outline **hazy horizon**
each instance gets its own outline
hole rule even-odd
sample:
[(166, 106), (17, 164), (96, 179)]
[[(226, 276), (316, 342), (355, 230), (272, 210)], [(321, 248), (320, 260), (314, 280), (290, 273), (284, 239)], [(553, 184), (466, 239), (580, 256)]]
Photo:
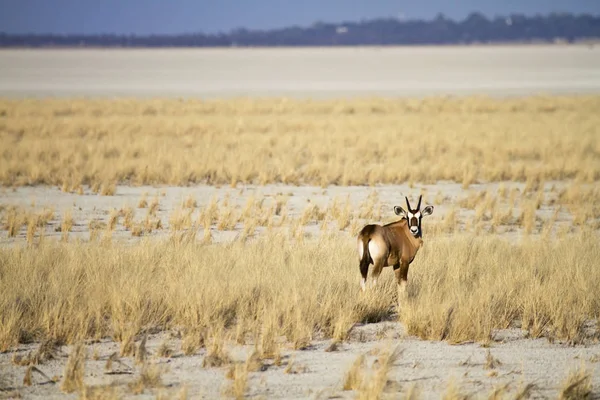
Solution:
[(325, 3), (315, 0), (307, 0), (301, 3), (287, 0), (258, 0), (251, 2), (238, 2), (231, 0), (216, 2), (209, 0), (176, 0), (168, 3), (160, 0), (132, 0), (125, 2), (114, 0), (95, 1), (89, 0), (25, 0), (17, 2), (10, 0), (0, 0), (0, 32), (11, 34), (130, 34), (145, 35), (154, 34), (209, 33), (228, 32), (236, 28), (257, 29), (271, 29), (292, 26), (309, 26), (318, 21), (334, 23), (380, 18), (432, 19), (439, 13), (455, 20), (464, 19), (469, 13), (479, 12), (489, 17), (518, 13), (530, 15), (558, 12), (600, 14), (600, 2), (596, 0), (552, 0), (508, 1), (501, 3), (491, 0), (459, 0), (451, 4), (441, 0), (433, 0), (416, 3), (407, 1), (383, 0), (373, 3), (363, 0), (330, 0)]

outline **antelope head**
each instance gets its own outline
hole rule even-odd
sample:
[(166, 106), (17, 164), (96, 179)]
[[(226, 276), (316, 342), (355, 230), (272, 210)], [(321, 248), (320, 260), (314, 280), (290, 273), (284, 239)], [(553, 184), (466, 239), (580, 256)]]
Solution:
[(422, 236), (421, 225), (421, 220), (423, 216), (431, 215), (433, 211), (433, 206), (430, 205), (425, 207), (423, 210), (420, 209), (421, 205), (422, 195), (420, 195), (418, 203), (416, 208), (412, 209), (407, 197), (405, 197), (407, 206), (407, 210), (405, 210), (399, 206), (395, 206), (394, 209), (395, 214), (407, 220), (409, 230), (414, 237), (418, 238)]

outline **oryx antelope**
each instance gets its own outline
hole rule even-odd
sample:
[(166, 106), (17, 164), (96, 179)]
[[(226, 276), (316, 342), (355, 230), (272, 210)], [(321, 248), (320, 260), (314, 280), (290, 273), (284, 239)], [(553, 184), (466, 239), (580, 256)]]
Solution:
[(406, 196), (407, 211), (398, 205), (394, 207), (394, 213), (402, 218), (398, 221), (383, 225), (371, 224), (364, 227), (360, 232), (357, 239), (360, 271), (362, 276), (361, 285), (362, 290), (366, 290), (366, 282), (370, 263), (374, 266), (372, 274), (375, 283), (384, 266), (393, 266), (397, 282), (401, 290), (405, 290), (409, 266), (415, 257), (423, 242), (422, 238), (421, 223), (422, 217), (432, 214), (434, 206), (427, 206), (420, 211), (422, 196), (420, 196), (416, 209), (412, 209)]

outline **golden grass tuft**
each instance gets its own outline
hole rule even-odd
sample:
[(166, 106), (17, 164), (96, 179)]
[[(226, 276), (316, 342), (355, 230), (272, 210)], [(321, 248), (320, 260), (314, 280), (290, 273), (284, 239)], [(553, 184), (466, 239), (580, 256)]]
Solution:
[(32, 245), (37, 231), (38, 225), (38, 217), (36, 216), (31, 216), (28, 218), (27, 227), (26, 240), (29, 245)]
[(150, 389), (161, 388), (163, 385), (162, 381), (162, 377), (163, 369), (158, 365), (150, 365), (146, 363), (142, 366), (140, 374), (138, 378), (133, 382), (129, 385), (133, 394), (137, 395), (145, 392), (145, 390)]
[(592, 376), (583, 366), (571, 372), (562, 384), (561, 390), (559, 395), (559, 399), (566, 400), (587, 399), (592, 397)]
[(125, 207), (120, 210), (120, 214), (123, 218), (123, 225), (126, 230), (131, 231), (133, 227), (134, 223), (135, 211), (132, 207)]
[(246, 398), (244, 397), (248, 389), (248, 371), (247, 364), (243, 363), (237, 363), (234, 365), (232, 365), (227, 377), (233, 381), (230, 386), (226, 388), (223, 394), (227, 396), (231, 396), (237, 400)]
[(167, 341), (163, 341), (158, 348), (156, 353), (157, 357), (164, 358), (169, 358), (173, 356), (173, 350)]
[(213, 197), (210, 201), (200, 213), (198, 217), (198, 221), (199, 225), (202, 225), (205, 229), (209, 229), (211, 225), (217, 222), (219, 217), (219, 209), (217, 197)]
[(453, 380), (451, 380), (447, 386), (445, 391), (442, 396), (442, 400), (465, 400), (469, 399), (469, 396), (463, 393), (461, 390), (460, 386)]
[(526, 234), (532, 234), (536, 226), (536, 206), (534, 201), (529, 200), (524, 202), (522, 206), (521, 213), (518, 219)]
[(159, 209), (160, 202), (157, 194), (152, 200), (149, 205), (148, 213), (147, 215), (151, 216), (155, 216), (157, 212)]
[(217, 229), (222, 231), (225, 230), (234, 230), (239, 220), (236, 213), (234, 209), (230, 207), (223, 206), (220, 210), (217, 225)]
[(63, 241), (68, 241), (69, 233), (72, 229), (74, 222), (72, 215), (70, 211), (66, 211), (63, 216), (63, 218), (61, 222), (60, 230), (62, 234), (61, 237)]
[(398, 347), (393, 350), (383, 350), (375, 361), (371, 372), (368, 377), (364, 377), (358, 393), (358, 399), (365, 400), (376, 400), (381, 398), (386, 387), (390, 383), (387, 378), (390, 370), (400, 357), (403, 351)]
[(352, 216), (352, 205), (348, 196), (343, 204), (339, 199), (340, 198), (335, 198), (330, 208), (329, 212), (333, 219), (337, 222), (337, 226), (339, 230), (344, 230), (350, 225)]
[(188, 195), (190, 196), (187, 196), (183, 203), (183, 207), (186, 208), (196, 208), (197, 206), (197, 202), (193, 196), (192, 195)]
[(184, 229), (189, 229), (192, 225), (192, 217), (193, 209), (188, 209), (186, 210), (178, 208), (171, 213), (169, 220), (169, 224), (170, 230), (175, 231), (180, 231)]
[(138, 203), (138, 208), (146, 208), (148, 207), (147, 194), (148, 193), (143, 193), (141, 198), (140, 199)]
[(489, 369), (491, 370), (496, 368), (502, 364), (499, 359), (498, 359), (494, 357), (489, 349), (487, 349), (484, 367), (484, 369)]
[(34, 352), (29, 352), (27, 356), (23, 357), (15, 354), (12, 358), (11, 361), (14, 365), (25, 366), (42, 364), (53, 359), (57, 358), (59, 351), (57, 342), (53, 340), (46, 339), (39, 345), (38, 349)]
[(81, 394), (81, 400), (118, 400), (122, 398), (122, 396), (116, 386), (110, 385), (98, 385), (96, 386), (85, 386)]
[(135, 363), (138, 365), (143, 365), (147, 360), (148, 356), (148, 352), (146, 348), (147, 334), (145, 334), (140, 342), (140, 344), (136, 347), (135, 352)]
[(363, 370), (365, 362), (365, 356), (361, 354), (361, 355), (357, 357), (348, 371), (346, 372), (343, 384), (343, 390), (357, 390), (361, 387), (363, 380)]
[(15, 207), (11, 207), (7, 212), (5, 228), (8, 232), (8, 237), (15, 237), (19, 232), (22, 226), (26, 221), (26, 215), (24, 211), (19, 208)]
[(531, 398), (532, 394), (532, 393), (536, 387), (536, 385), (531, 383), (525, 384), (521, 383), (516, 392), (514, 398), (516, 400), (523, 400)]
[(100, 195), (105, 196), (114, 196), (116, 193), (116, 185), (113, 181), (112, 183), (103, 183), (99, 191)]
[(38, 368), (32, 365), (31, 365), (26, 368), (26, 369), (23, 380), (23, 385), (26, 386), (31, 386), (33, 383), (33, 374), (34, 372), (44, 378), (44, 384), (55, 384), (57, 380), (49, 377), (42, 371)]
[(120, 213), (118, 210), (114, 209), (112, 210), (111, 210), (109, 214), (109, 218), (106, 226), (106, 230), (110, 232), (114, 231), (119, 221)]
[(182, 350), (185, 355), (190, 355), (194, 354), (201, 348), (205, 346), (206, 338), (206, 333), (202, 330), (191, 330), (185, 334), (182, 341)]
[(455, 229), (456, 231), (457, 223), (457, 211), (456, 207), (452, 207), (443, 218), (441, 227), (442, 231), (443, 232), (448, 233), (452, 233)]
[(231, 363), (231, 359), (227, 353), (224, 348), (224, 341), (222, 337), (213, 336), (210, 344), (207, 350), (207, 353), (203, 360), (202, 365), (205, 368), (220, 367)]
[(84, 345), (80, 343), (74, 346), (66, 364), (62, 382), (59, 389), (66, 393), (71, 393), (75, 391), (81, 391), (84, 387), (83, 377), (84, 378), (86, 353)]

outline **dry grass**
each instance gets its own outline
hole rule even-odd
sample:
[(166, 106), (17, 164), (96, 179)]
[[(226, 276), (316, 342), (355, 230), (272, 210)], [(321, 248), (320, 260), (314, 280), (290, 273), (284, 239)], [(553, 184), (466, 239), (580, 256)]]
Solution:
[(203, 360), (202, 366), (206, 368), (216, 367), (220, 367), (231, 363), (231, 359), (227, 353), (224, 347), (225, 346), (224, 342), (223, 331), (218, 331), (213, 334), (210, 344), (208, 348), (207, 353)]
[(84, 387), (80, 398), (83, 400), (118, 400), (123, 397), (116, 387), (111, 385), (99, 385), (97, 386), (88, 386)]
[(565, 400), (573, 400), (588, 399), (592, 397), (592, 378), (590, 373), (582, 366), (574, 371), (571, 371), (565, 381), (563, 382), (559, 398)]
[(502, 364), (500, 360), (494, 357), (489, 349), (488, 349), (486, 353), (486, 357), (484, 367), (486, 369), (492, 370), (496, 368)]
[[(200, 182), (228, 185), (240, 183), (336, 184), (341, 185), (452, 180), (468, 187), (475, 182), (506, 180), (527, 182), (532, 191), (543, 181), (575, 178), (587, 183), (599, 180), (600, 98), (595, 95), (494, 99), (482, 97), (406, 99), (303, 100), (293, 99), (171, 100), (87, 100), (83, 99), (1, 100), (0, 107), (4, 113), (0, 130), (0, 181), (4, 186), (46, 184), (61, 186), (68, 190), (89, 184), (93, 193), (110, 194), (115, 183), (187, 185)], [(143, 115), (149, 105), (155, 108), (156, 115)], [(71, 108), (69, 115), (59, 115), (61, 109)], [(169, 151), (164, 150), (165, 139), (169, 144)]]
[(11, 362), (15, 365), (22, 366), (39, 365), (56, 358), (59, 352), (58, 347), (58, 343), (52, 340), (44, 340), (35, 352), (29, 352), (27, 356), (13, 355)]
[(155, 216), (157, 211), (159, 210), (159, 204), (160, 202), (158, 196), (155, 196), (152, 200), (149, 206), (148, 213), (149, 216)]
[(188, 208), (196, 208), (197, 206), (197, 202), (193, 196), (191, 195), (189, 195), (183, 202), (183, 207)]
[(84, 387), (83, 380), (85, 367), (86, 351), (83, 344), (80, 343), (73, 347), (73, 348), (66, 365), (62, 382), (60, 388), (63, 392), (68, 393), (76, 391), (81, 391)]
[(170, 358), (173, 354), (173, 350), (168, 343), (169, 342), (163, 341), (158, 348), (156, 353), (157, 357), (166, 358)]
[(361, 386), (363, 379), (363, 371), (365, 360), (365, 356), (361, 354), (353, 363), (349, 370), (346, 373), (344, 380), (343, 386), (343, 390), (358, 390)]
[[(377, 190), (373, 190), (365, 199), (350, 198), (345, 195), (332, 196), (327, 203), (320, 199), (314, 203), (308, 196), (306, 203), (295, 201), (291, 207), (286, 206), (277, 211), (284, 195), (253, 193), (241, 198), (246, 203), (231, 201), (227, 193), (223, 198), (216, 195), (207, 203), (200, 203), (197, 212), (192, 208), (170, 204), (158, 211), (159, 195), (147, 200), (145, 216), (136, 217), (134, 208), (127, 206), (120, 209), (101, 210), (101, 216), (71, 224), (75, 229), (77, 239), (89, 227), (91, 241), (101, 237), (102, 241), (121, 236), (124, 230), (137, 237), (160, 234), (163, 225), (169, 229), (163, 231), (163, 235), (193, 233), (206, 238), (205, 243), (211, 243), (214, 231), (234, 231), (242, 242), (266, 233), (288, 231), (298, 241), (315, 234), (315, 227), (322, 233), (331, 234), (341, 230), (354, 235), (367, 223), (393, 221), (387, 198), (384, 205), (378, 199)], [(456, 198), (448, 198), (437, 213), (424, 225), (425, 236), (468, 232), (478, 234), (489, 233), (498, 234), (511, 233), (532, 235), (552, 239), (569, 233), (600, 229), (600, 191), (595, 186), (577, 182), (561, 183), (558, 190), (547, 184), (525, 194), (522, 184), (516, 184), (511, 188), (505, 186), (495, 190), (493, 185), (473, 187), (464, 193), (455, 194)], [(53, 210), (47, 208), (35, 210), (34, 205), (28, 207), (9, 205), (0, 209), (1, 223), (12, 243), (25, 238), (29, 244), (35, 244), (45, 239), (56, 237), (53, 233), (63, 230), (60, 221), (55, 220)], [(91, 211), (79, 209), (78, 218), (90, 218)], [(69, 211), (58, 219), (64, 219), (68, 229)], [(217, 235), (217, 240), (230, 239), (233, 235)], [(516, 195), (509, 201), (508, 191)], [(205, 235), (198, 232), (201, 226)], [(62, 232), (66, 239), (66, 230)]]
[[(359, 296), (359, 273), (353, 241), (346, 234), (324, 235), (317, 240), (296, 241), (281, 233), (248, 241), (206, 245), (197, 240), (143, 240), (134, 244), (43, 241), (39, 246), (16, 246), (0, 250), (0, 352), (12, 348), (21, 341), (50, 340), (72, 344), (83, 339), (110, 336), (121, 343), (122, 355), (133, 354), (136, 335), (151, 329), (181, 329), (184, 334), (182, 351), (191, 355), (206, 344), (208, 352), (207, 366), (228, 363), (224, 343), (226, 338), (253, 336), (261, 359), (280, 357), (280, 338), (284, 338), (293, 348), (305, 348), (316, 335), (341, 341), (355, 322), (372, 322), (391, 318), (391, 306), (396, 303), (395, 282), (390, 269), (385, 270), (378, 288)], [(507, 327), (519, 320), (530, 335), (565, 339), (573, 343), (586, 341), (584, 323), (600, 315), (600, 304), (596, 294), (600, 279), (597, 261), (600, 257), (597, 233), (584, 232), (548, 241), (530, 238), (518, 244), (512, 244), (494, 235), (430, 236), (411, 267), (409, 274), (408, 296), (399, 315), (410, 333), (426, 339), (444, 339), (454, 342), (469, 340), (489, 341), (493, 329)]]
[(575, 343), (585, 340), (583, 329), (584, 321), (597, 318), (600, 307), (597, 297), (593, 295), (595, 282), (600, 282), (600, 272), (594, 267), (595, 261), (600, 255), (600, 250), (595, 243), (598, 239), (597, 234), (583, 233), (552, 242), (526, 241), (518, 245), (512, 245), (491, 235), (475, 236), (458, 236), (450, 239), (442, 237), (429, 239), (411, 268), (409, 275), (409, 298), (400, 316), (410, 333), (426, 339), (444, 339), (456, 342), (475, 339), (488, 342), (494, 328), (505, 328), (518, 319), (533, 336), (557, 336)]
[(452, 380), (448, 385), (445, 392), (443, 393), (442, 398), (444, 400), (465, 400), (469, 399), (469, 396), (463, 393), (460, 387), (456, 382)]
[(72, 215), (70, 211), (66, 211), (63, 216), (60, 227), (60, 231), (62, 234), (62, 240), (67, 241), (69, 236), (69, 232), (70, 232), (73, 226), (74, 221)]
[(116, 187), (115, 183), (103, 183), (99, 191), (100, 195), (105, 196), (111, 196), (115, 195), (116, 191)]
[(123, 225), (126, 230), (132, 230), (135, 213), (134, 209), (131, 207), (126, 207), (120, 210), (120, 214), (123, 218)]
[(365, 375), (359, 389), (358, 395), (358, 399), (363, 400), (377, 400), (381, 398), (385, 389), (390, 383), (387, 378), (390, 370), (400, 357), (403, 352), (397, 347), (393, 350), (384, 350), (375, 361), (372, 368), (372, 371), (368, 371)]
[(144, 193), (140, 199), (138, 203), (138, 208), (144, 208), (148, 207), (147, 194), (148, 193)]
[(248, 388), (248, 371), (247, 364), (242, 363), (233, 364), (229, 379), (233, 379), (230, 387), (226, 388), (224, 394), (233, 397), (237, 400), (245, 398), (245, 395)]
[(157, 365), (144, 364), (141, 369), (138, 379), (130, 384), (130, 387), (134, 395), (144, 393), (145, 389), (159, 388), (163, 386), (162, 381), (162, 375), (163, 371), (161, 367)]
[(17, 207), (11, 207), (8, 211), (6, 217), (5, 229), (8, 231), (8, 237), (15, 237), (19, 232), (22, 226), (26, 222), (26, 217), (21, 210)]
[(42, 371), (38, 368), (32, 365), (31, 365), (27, 367), (23, 380), (23, 385), (26, 386), (31, 386), (33, 383), (33, 373), (35, 372), (36, 374), (41, 376), (44, 379), (43, 384), (52, 383), (52, 384), (56, 383), (56, 380), (49, 377)]

